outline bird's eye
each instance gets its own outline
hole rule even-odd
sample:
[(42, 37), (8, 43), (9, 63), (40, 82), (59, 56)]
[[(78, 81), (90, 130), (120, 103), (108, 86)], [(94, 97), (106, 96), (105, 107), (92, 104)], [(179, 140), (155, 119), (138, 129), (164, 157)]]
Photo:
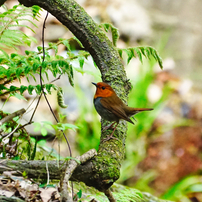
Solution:
[(103, 85), (102, 89), (104, 90), (105, 88)]

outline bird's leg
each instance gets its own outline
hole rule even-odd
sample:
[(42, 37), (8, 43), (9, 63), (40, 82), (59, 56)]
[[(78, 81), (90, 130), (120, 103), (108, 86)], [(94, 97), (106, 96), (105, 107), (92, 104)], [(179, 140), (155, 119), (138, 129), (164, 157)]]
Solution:
[(113, 124), (108, 125), (103, 128), (102, 132), (112, 127), (116, 122), (111, 123)]
[[(114, 128), (111, 134), (102, 140), (102, 142), (107, 141), (111, 139), (114, 139), (119, 140), (117, 138), (113, 137), (113, 135), (119, 123), (118, 121), (117, 124)], [(110, 125), (110, 126), (114, 125), (115, 121), (114, 123)]]

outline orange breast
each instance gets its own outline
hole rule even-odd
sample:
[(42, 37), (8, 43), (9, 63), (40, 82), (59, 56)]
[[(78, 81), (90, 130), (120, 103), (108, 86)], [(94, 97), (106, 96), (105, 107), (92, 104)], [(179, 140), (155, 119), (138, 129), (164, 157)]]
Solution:
[(103, 90), (99, 88), (97, 88), (94, 98), (95, 99), (98, 97), (109, 97), (113, 95), (114, 93), (114, 92), (108, 89)]

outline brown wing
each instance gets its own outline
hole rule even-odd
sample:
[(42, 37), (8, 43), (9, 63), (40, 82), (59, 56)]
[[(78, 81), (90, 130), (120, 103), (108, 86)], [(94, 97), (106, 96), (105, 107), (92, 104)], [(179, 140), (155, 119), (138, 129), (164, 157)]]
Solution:
[(119, 118), (117, 119), (123, 119), (131, 123), (133, 123), (132, 121), (127, 115), (124, 110), (125, 106), (125, 105), (120, 98), (119, 98), (115, 95), (105, 98), (102, 98), (100, 101), (103, 106), (104, 107), (111, 111), (113, 113)]

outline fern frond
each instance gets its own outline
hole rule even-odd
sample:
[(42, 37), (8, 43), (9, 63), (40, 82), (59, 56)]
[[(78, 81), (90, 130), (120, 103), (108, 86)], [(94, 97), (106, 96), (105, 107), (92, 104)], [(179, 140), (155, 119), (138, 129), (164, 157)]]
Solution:
[(33, 31), (34, 33), (34, 30), (29, 26), (25, 24), (18, 24), (21, 22), (28, 22), (34, 26), (37, 27), (35, 23), (27, 17), (30, 16), (34, 19), (37, 19), (38, 15), (36, 12), (38, 12), (39, 8), (35, 6), (34, 8), (28, 8), (21, 5), (17, 5), (2, 14), (0, 14), (0, 46), (3, 47), (12, 48), (16, 50), (19, 49), (15, 46), (21, 46), (30, 45), (31, 43), (32, 42), (37, 40), (33, 40), (33, 37), (29, 37), (21, 31), (16, 29), (16, 28), (23, 27), (27, 28)]
[[(0, 84), (0, 97), (3, 96), (13, 93), (18, 92), (20, 92), (21, 96), (25, 91), (29, 91), (28, 92), (31, 96), (34, 92), (39, 95), (42, 93), (41, 85), (37, 84), (39, 85), (27, 85), (29, 86), (22, 85), (19, 87), (12, 85), (8, 88), (4, 85)], [(56, 90), (59, 88), (56, 85), (52, 84), (44, 84), (43, 87), (50, 95), (52, 90)]]
[(139, 60), (140, 60), (142, 64), (143, 62), (143, 56), (148, 59), (150, 60), (152, 56), (156, 61), (156, 63), (157, 61), (161, 69), (163, 69), (163, 65), (162, 60), (159, 54), (153, 47), (147, 46), (138, 46), (140, 47), (135, 47), (123, 49), (118, 49), (119, 55), (122, 59), (122, 52), (124, 51), (127, 55), (128, 56), (127, 60), (128, 64), (131, 60), (131, 59), (136, 57), (136, 55), (138, 56)]
[(111, 24), (109, 23), (102, 23), (104, 24), (100, 24), (99, 27), (104, 28), (105, 32), (109, 33), (107, 32), (111, 31), (112, 37), (112, 41), (114, 46), (116, 46), (116, 44), (119, 38), (119, 34), (118, 29)]

